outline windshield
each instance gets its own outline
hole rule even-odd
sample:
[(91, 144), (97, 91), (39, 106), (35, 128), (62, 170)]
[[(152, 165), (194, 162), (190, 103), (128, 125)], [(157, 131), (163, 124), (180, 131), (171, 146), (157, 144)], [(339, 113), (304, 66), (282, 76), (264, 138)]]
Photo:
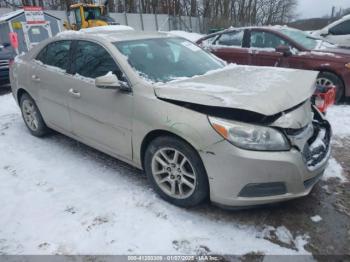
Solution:
[(186, 40), (178, 38), (158, 38), (156, 39), (149, 39), (119, 42), (114, 43), (114, 44), (122, 54), (126, 56), (130, 65), (141, 75), (155, 82), (166, 82), (180, 78), (202, 75), (209, 71), (219, 69), (224, 67), (225, 63), (200, 48), (196, 45)]
[(84, 13), (86, 20), (92, 20), (97, 19), (101, 16), (101, 12), (100, 8), (96, 7), (88, 7), (84, 9)]
[(305, 48), (310, 50), (315, 49), (318, 47), (321, 41), (321, 40), (314, 38), (306, 33), (298, 30), (284, 29), (278, 30)]

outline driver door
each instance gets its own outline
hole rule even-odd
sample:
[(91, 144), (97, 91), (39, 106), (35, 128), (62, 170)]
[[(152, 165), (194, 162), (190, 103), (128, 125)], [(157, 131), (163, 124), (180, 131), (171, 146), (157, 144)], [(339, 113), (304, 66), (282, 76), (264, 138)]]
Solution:
[(132, 109), (133, 97), (132, 92), (128, 93), (117, 90), (103, 89), (95, 87), (95, 78), (106, 74), (112, 72), (121, 80), (127, 81), (111, 54), (102, 45), (88, 41), (75, 41), (73, 49), (73, 73), (70, 79), (69, 102), (69, 106), (72, 122), (73, 132), (79, 139), (88, 144), (98, 148), (105, 152), (130, 160), (132, 159), (132, 143), (131, 139), (132, 133)]
[(250, 34), (250, 41), (252, 60), (252, 65), (262, 66), (266, 66), (277, 67), (283, 65), (281, 64), (286, 64), (284, 60), (286, 59), (282, 53), (276, 51), (276, 47), (283, 45), (288, 45), (288, 43), (281, 38), (274, 34), (270, 32), (259, 30), (252, 30)]

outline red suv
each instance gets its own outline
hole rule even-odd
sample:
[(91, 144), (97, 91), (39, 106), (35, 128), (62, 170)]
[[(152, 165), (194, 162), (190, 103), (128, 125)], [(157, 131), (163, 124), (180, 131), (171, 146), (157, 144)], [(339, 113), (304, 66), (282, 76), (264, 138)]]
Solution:
[(336, 86), (336, 102), (340, 102), (343, 97), (350, 96), (350, 50), (346, 49), (340, 48), (323, 40), (315, 38), (302, 31), (282, 26), (265, 27), (233, 28), (213, 34), (207, 36), (197, 41), (198, 44), (222, 59), (228, 62), (246, 65), (267, 66), (272, 66), (321, 71), (320, 72), (317, 82), (318, 86), (327, 87)]

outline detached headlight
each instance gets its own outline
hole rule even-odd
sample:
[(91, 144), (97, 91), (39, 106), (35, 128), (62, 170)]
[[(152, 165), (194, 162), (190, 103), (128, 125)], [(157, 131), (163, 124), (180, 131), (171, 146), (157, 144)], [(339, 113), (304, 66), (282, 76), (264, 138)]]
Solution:
[(221, 119), (213, 117), (209, 117), (209, 120), (213, 128), (223, 137), (234, 145), (240, 148), (249, 150), (264, 151), (286, 151), (290, 149), (290, 144), (282, 133), (277, 130), (272, 128), (242, 123), (235, 122), (231, 122)]

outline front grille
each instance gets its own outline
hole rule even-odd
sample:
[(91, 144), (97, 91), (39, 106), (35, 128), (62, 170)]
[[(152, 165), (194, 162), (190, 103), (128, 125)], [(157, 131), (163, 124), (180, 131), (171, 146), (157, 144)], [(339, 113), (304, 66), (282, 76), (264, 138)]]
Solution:
[(8, 69), (9, 67), (9, 60), (0, 60), (0, 69)]

